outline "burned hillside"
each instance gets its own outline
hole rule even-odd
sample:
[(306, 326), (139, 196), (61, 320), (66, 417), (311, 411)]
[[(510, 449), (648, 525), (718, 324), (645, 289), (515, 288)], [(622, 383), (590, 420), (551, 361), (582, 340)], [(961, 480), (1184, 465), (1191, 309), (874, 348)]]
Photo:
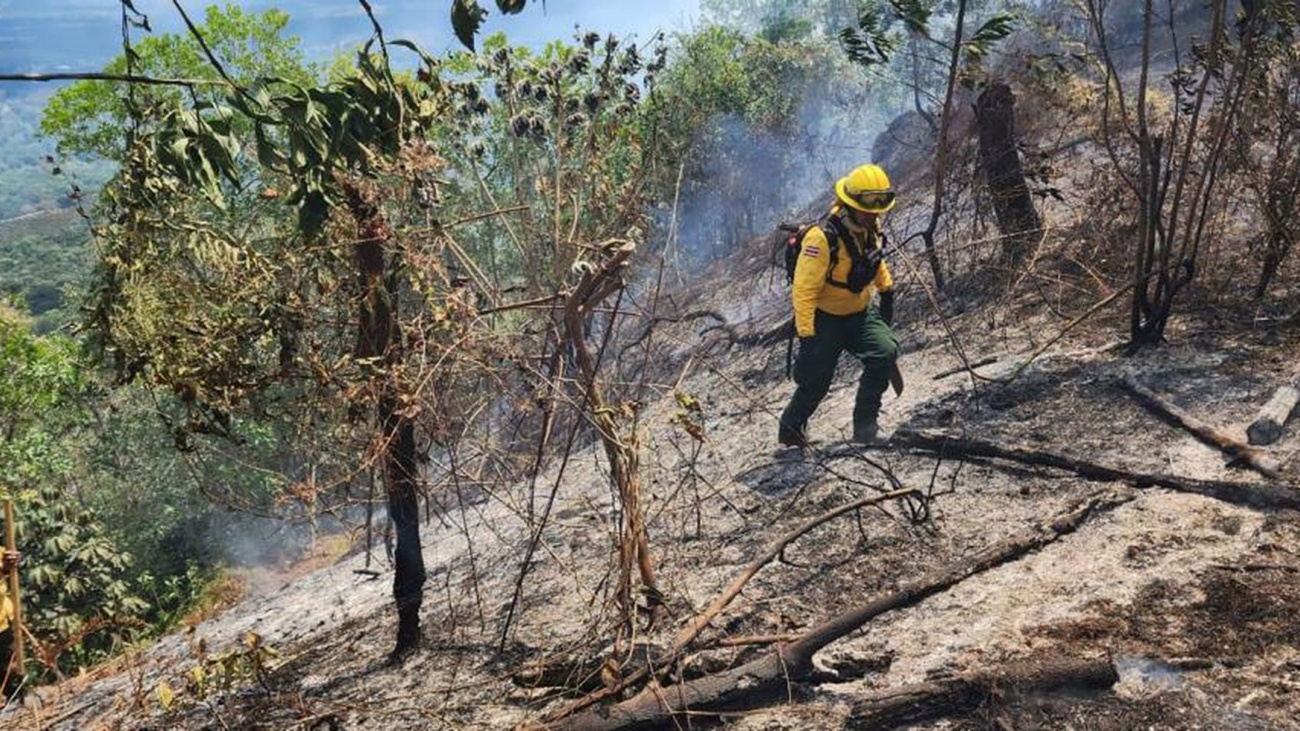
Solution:
[[(715, 27), (657, 49), (591, 33), (549, 56), (494, 42), (443, 67), (423, 59), (417, 88), (374, 65), (307, 97), (324, 105), (367, 94), (398, 100), (368, 116), (344, 104), (351, 131), (320, 121), (325, 139), (341, 139), (327, 179), (289, 159), (252, 205), (266, 207), (288, 189), (291, 235), (241, 246), (222, 238), (216, 204), (114, 188), (113, 253), (127, 257), (137, 242), (184, 248), (162, 217), (176, 216), (214, 248), (148, 265), (161, 277), (97, 295), (110, 351), (176, 404), (173, 439), (200, 454), (262, 417), (317, 453), (274, 455), (298, 471), (280, 505), (345, 526), (336, 551), (278, 575), (227, 608), (74, 676), (32, 688), (0, 718), (21, 728), (926, 728), (1296, 728), (1300, 710), (1300, 430), (1287, 420), (1300, 396), (1300, 276), (1292, 256), (1300, 100), (1291, 2), (1244, 6), (1093, 2), (991, 11), (961, 2), (950, 8), (908, 3), (862, 7), (841, 29), (778, 14), (758, 33)], [(859, 428), (862, 358), (841, 356), (829, 391), (795, 444), (779, 445), (800, 362), (819, 335), (799, 331), (785, 259), (791, 235), (859, 204), (879, 233), (820, 234), (846, 258), (856, 236), (876, 236), (893, 284), (871, 278), (877, 302), (890, 290), (898, 370), (867, 436)], [(810, 48), (862, 85), (882, 74), (900, 81), (871, 139), (831, 156), (863, 99), (814, 84), (773, 101), (762, 94), (818, 72)], [(309, 147), (294, 90), (279, 89), (256, 129)], [(664, 107), (724, 89), (716, 78), (748, 84), (746, 106), (669, 116)], [(180, 197), (174, 169), (144, 153), (136, 171)], [(845, 184), (871, 156), (885, 178), (879, 189)], [(197, 300), (178, 294), (177, 282), (207, 286)], [(212, 337), (168, 352), (191, 329)], [(157, 119), (160, 139), (183, 134)]]

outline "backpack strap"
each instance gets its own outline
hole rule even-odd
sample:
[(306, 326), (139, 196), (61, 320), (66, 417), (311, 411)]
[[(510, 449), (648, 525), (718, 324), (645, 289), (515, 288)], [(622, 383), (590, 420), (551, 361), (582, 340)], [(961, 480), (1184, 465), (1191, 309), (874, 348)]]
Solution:
[[(849, 283), (836, 281), (832, 277), (838, 262), (838, 253), (841, 248), (847, 248), (851, 259), (856, 262), (861, 260), (862, 256), (851, 243), (852, 237), (841, 218), (833, 213), (827, 215), (819, 225), (827, 239), (830, 252), (830, 259), (826, 277), (826, 284), (844, 289), (850, 289)], [(840, 241), (847, 241), (851, 242), (845, 247), (841, 247)]]
[[(826, 280), (827, 284), (858, 294), (875, 276), (881, 263), (884, 247), (883, 231), (868, 230), (861, 245), (865, 248), (859, 248), (841, 218), (831, 214), (821, 223), (822, 228), (831, 244), (831, 258)], [(849, 275), (849, 281), (842, 282), (832, 279), (840, 247), (847, 248), (852, 264)], [(841, 239), (849, 242), (843, 247), (839, 245)]]

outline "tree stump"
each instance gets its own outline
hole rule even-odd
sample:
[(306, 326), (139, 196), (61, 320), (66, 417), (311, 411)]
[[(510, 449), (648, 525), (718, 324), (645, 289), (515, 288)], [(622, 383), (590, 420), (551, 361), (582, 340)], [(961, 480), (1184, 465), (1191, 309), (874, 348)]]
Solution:
[(1019, 158), (1014, 121), (1014, 96), (1008, 84), (998, 81), (989, 84), (979, 96), (975, 105), (979, 142), (980, 161), (993, 203), (999, 231), (1003, 237), (1002, 257), (1005, 263), (1016, 262), (1042, 237), (1042, 222), (1032, 200)]

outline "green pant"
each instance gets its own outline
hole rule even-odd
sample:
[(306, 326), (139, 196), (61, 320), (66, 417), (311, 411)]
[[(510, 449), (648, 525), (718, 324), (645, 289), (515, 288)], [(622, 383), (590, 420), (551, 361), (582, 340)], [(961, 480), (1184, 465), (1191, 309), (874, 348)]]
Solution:
[(11, 664), (13, 660), (13, 641), (14, 635), (12, 623), (9, 628), (0, 633), (0, 697), (0, 708), (4, 707), (8, 698), (19, 686), (22, 680), (15, 671), (11, 670)]
[(830, 389), (841, 352), (845, 351), (862, 362), (863, 366), (855, 402), (854, 425), (876, 420), (883, 394), (888, 387), (890, 374), (898, 353), (898, 341), (890, 325), (881, 318), (875, 305), (862, 312), (845, 316), (832, 315), (819, 310), (815, 314), (815, 336), (801, 339), (793, 376), (797, 387), (781, 418), (780, 426), (782, 442), (804, 435), (808, 421)]

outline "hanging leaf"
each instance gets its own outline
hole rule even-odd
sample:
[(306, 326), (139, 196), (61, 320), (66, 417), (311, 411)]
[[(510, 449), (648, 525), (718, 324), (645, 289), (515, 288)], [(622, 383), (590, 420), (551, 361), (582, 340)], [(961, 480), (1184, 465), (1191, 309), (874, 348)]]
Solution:
[(475, 50), (474, 37), (487, 15), (487, 11), (480, 7), (477, 0), (453, 0), (451, 11), (451, 20), (454, 32), (463, 45), (472, 51)]
[(501, 12), (505, 14), (516, 14), (520, 12), (525, 8), (526, 0), (497, 0), (496, 4)]
[(931, 10), (923, 4), (922, 0), (889, 0), (890, 5), (899, 19), (903, 22), (909, 32), (928, 37), (928, 23), (931, 16)]
[(897, 39), (886, 30), (888, 25), (874, 9), (868, 8), (859, 15), (857, 28), (844, 28), (839, 35), (841, 45), (851, 62), (867, 67), (887, 63), (896, 47)]
[(983, 24), (972, 36), (966, 45), (968, 55), (973, 59), (981, 59), (987, 55), (998, 42), (1004, 39), (1013, 32), (1018, 21), (1018, 17), (1012, 13), (1003, 12), (995, 15)]

